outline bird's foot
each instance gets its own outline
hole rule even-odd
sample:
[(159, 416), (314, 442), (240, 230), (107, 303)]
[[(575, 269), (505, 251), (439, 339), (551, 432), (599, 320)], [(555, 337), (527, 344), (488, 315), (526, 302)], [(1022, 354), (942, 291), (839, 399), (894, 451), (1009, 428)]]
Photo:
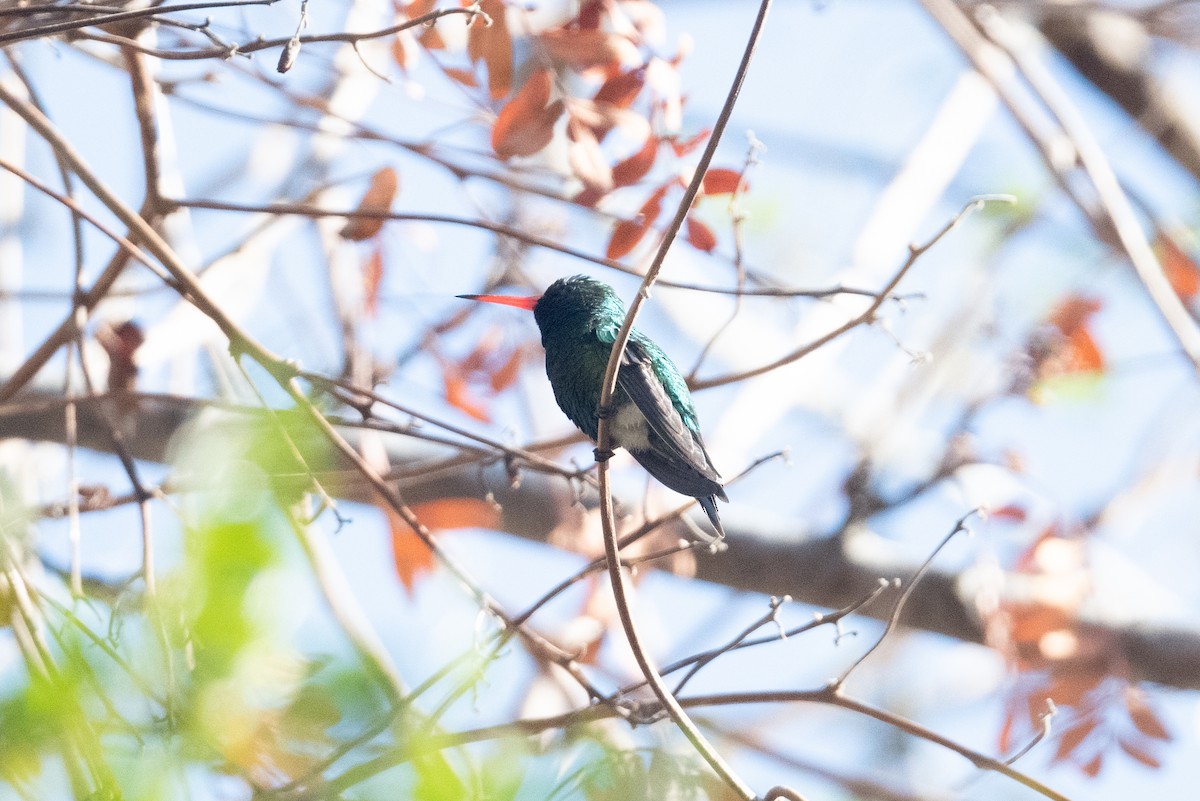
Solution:
[(597, 406), (597, 415), (598, 419), (606, 419), (612, 417), (616, 411), (616, 405), (610, 402), (609, 404)]
[(614, 455), (614, 451), (607, 449), (594, 448), (594, 453), (595, 459), (597, 463), (606, 462)]

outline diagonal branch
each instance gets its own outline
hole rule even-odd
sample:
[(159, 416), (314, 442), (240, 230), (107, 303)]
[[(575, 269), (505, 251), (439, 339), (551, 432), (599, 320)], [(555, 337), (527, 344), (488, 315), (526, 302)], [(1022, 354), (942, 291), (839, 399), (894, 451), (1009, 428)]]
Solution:
[[(1042, 63), (1025, 45), (1017, 43), (1012, 27), (994, 8), (980, 7), (977, 19), (983, 33), (953, 0), (921, 0), (927, 12), (938, 22), (979, 73), (986, 77), (1042, 155), (1046, 167), (1087, 218), (1101, 239), (1120, 249), (1128, 259), (1151, 300), (1195, 369), (1200, 372), (1200, 328), (1171, 286), (1138, 221), (1131, 204), (1083, 116)], [(1019, 71), (1039, 102), (1048, 109), (1059, 132), (1058, 142), (1066, 142), (1072, 151), (1068, 160), (1029, 124), (1030, 116), (1018, 100), (1019, 89), (1013, 79), (1014, 68)], [(1071, 189), (1069, 178), (1081, 170), (1096, 195), (1097, 207), (1093, 208)]]
[[(755, 795), (707, 740), (673, 696), (642, 647), (629, 604), (616, 534), (607, 459), (601, 459), (598, 466), (601, 517), (609, 575), (618, 612), (631, 650), (650, 687), (677, 726), (723, 781), (742, 798), (754, 799)], [(701, 188), (704, 176), (731, 116), (766, 21), (771, 0), (762, 0), (737, 71), (712, 133), (672, 220), (665, 232), (636, 297), (631, 302), (623, 324), (612, 346), (598, 403), (600, 410), (608, 406), (615, 392), (618, 369), (640, 308), (661, 271), (667, 254)], [(605, 453), (611, 450), (611, 430), (608, 416), (599, 415), (596, 453)]]

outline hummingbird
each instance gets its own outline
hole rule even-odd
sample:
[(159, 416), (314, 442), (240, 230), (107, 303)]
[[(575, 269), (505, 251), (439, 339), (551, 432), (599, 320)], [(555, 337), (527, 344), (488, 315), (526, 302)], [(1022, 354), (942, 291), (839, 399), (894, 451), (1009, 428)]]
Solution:
[[(715, 500), (728, 501), (720, 478), (704, 446), (694, 405), (686, 381), (670, 357), (654, 342), (636, 329), (632, 330), (618, 370), (616, 389), (606, 410), (599, 410), (601, 387), (612, 347), (627, 314), (623, 303), (609, 285), (586, 276), (578, 275), (554, 281), (541, 296), (463, 295), (459, 298), (524, 308), (533, 312), (545, 351), (546, 372), (559, 407), (578, 428), (595, 443), (601, 414), (609, 418), (612, 444), (626, 449), (655, 479), (676, 492), (698, 499), (718, 536), (703, 535), (708, 542), (725, 537)], [(598, 461), (612, 455), (596, 451)]]

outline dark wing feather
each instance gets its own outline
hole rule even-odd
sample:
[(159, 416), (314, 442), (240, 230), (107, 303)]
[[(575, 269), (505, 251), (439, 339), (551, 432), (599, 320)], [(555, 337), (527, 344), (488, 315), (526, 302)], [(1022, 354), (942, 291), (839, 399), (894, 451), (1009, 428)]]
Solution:
[(638, 342), (629, 340), (618, 375), (618, 385), (643, 414), (649, 424), (652, 434), (651, 441), (654, 454), (631, 452), (655, 478), (676, 491), (695, 497), (714, 495), (726, 501), (720, 479), (698, 436), (688, 428), (656, 374), (647, 354)]

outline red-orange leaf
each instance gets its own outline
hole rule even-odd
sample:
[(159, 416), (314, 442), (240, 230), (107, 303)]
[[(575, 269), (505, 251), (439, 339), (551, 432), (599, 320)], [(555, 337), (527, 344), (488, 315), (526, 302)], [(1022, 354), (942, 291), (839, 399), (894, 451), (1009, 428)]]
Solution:
[(1087, 328), (1081, 327), (1073, 332), (1069, 337), (1070, 359), (1067, 367), (1068, 372), (1102, 372), (1105, 365), (1104, 357), (1093, 337)]
[(1016, 707), (1010, 703), (1008, 703), (1003, 723), (998, 738), (998, 748), (1002, 754), (1010, 751), (1012, 747), (1014, 727), (1018, 716)]
[(1101, 770), (1103, 765), (1103, 754), (1098, 752), (1095, 756), (1082, 766), (1083, 772), (1090, 777), (1095, 778)]
[(443, 72), (453, 80), (462, 85), (470, 87), (477, 87), (479, 84), (475, 75), (472, 71), (458, 68), (446, 67)]
[(1172, 238), (1160, 235), (1157, 244), (1165, 276), (1178, 296), (1186, 301), (1192, 301), (1200, 292), (1200, 268), (1192, 258), (1180, 248)]
[(445, 49), (446, 45), (444, 40), (436, 26), (425, 27), (417, 38), (422, 46), (429, 50), (440, 50)]
[(1099, 300), (1078, 295), (1074, 295), (1067, 298), (1054, 309), (1048, 321), (1062, 334), (1062, 346), (1054, 350), (1049, 356), (1044, 355), (1039, 358), (1039, 376), (1043, 377), (1080, 372), (1103, 372), (1105, 365), (1105, 359), (1088, 327), (1090, 319), (1103, 306)]
[(368, 318), (373, 318), (377, 315), (380, 288), (384, 272), (384, 264), (382, 248), (379, 244), (371, 252), (363, 266), (364, 306), (364, 312)]
[[(496, 529), (500, 524), (500, 513), (497, 507), (475, 498), (440, 498), (410, 507), (416, 520), (431, 532), (445, 531), (451, 529)], [(411, 597), (418, 578), (432, 571), (435, 563), (433, 553), (402, 517), (389, 507), (385, 507), (391, 529), (391, 551), (396, 563), (396, 576)]]
[(1143, 749), (1133, 742), (1124, 738), (1118, 740), (1121, 748), (1131, 757), (1151, 769), (1157, 769), (1161, 767), (1161, 763), (1159, 759)]
[(632, 53), (636, 49), (626, 36), (594, 29), (553, 29), (541, 33), (538, 38), (549, 57), (577, 71), (619, 63), (623, 57)]
[(1076, 751), (1079, 747), (1097, 727), (1097, 720), (1086, 720), (1068, 728), (1062, 732), (1054, 757), (1054, 761), (1063, 761)]
[(496, 101), (508, 95), (512, 87), (513, 65), (512, 39), (507, 24), (506, 4), (501, 0), (480, 0), (480, 9), (491, 18), (491, 26), (486, 25), (482, 17), (476, 17), (469, 30), (467, 48), (469, 57), (474, 63), (481, 60), (486, 64), (490, 95)]
[(711, 129), (706, 128), (691, 138), (682, 141), (675, 139), (670, 140), (672, 148), (677, 156), (683, 156), (688, 154), (694, 150), (706, 140), (711, 133)]
[(615, 187), (628, 186), (637, 183), (652, 169), (656, 159), (659, 141), (657, 137), (651, 135), (638, 152), (614, 165), (612, 169), (612, 180)]
[(485, 406), (471, 391), (464, 376), (455, 369), (448, 367), (443, 374), (445, 393), (447, 402), (472, 417), (483, 422), (490, 422), (490, 416)]
[[(445, 43), (436, 26), (422, 26), (417, 38), (421, 45), (430, 50), (445, 49)], [(437, 0), (414, 0), (405, 7), (404, 12), (409, 19), (416, 19), (432, 12), (436, 8)]]
[(723, 194), (729, 194), (739, 191), (739, 185), (742, 179), (741, 172), (726, 168), (712, 168), (706, 173), (703, 180), (703, 192), (708, 195)]
[[(432, 532), (463, 528), (497, 528), (500, 523), (500, 513), (493, 505), (477, 499), (455, 497), (438, 499), (412, 506), (411, 510), (419, 523)], [(397, 576), (402, 584), (411, 596), (418, 578), (432, 571), (435, 561), (433, 553), (406, 522), (391, 507), (385, 507), (391, 531), (393, 554)]]
[(592, 187), (585, 187), (572, 198), (572, 202), (585, 207), (591, 208), (595, 206), (607, 193)]
[(492, 131), (492, 146), (497, 155), (503, 159), (534, 154), (547, 145), (553, 137), (554, 126), (564, 109), (563, 101), (558, 100), (548, 105), (552, 84), (551, 71), (543, 69), (532, 72), (526, 83), (513, 99), (501, 109)]
[(494, 392), (500, 392), (506, 389), (515, 382), (520, 373), (520, 369), (524, 362), (525, 352), (521, 347), (516, 347), (511, 354), (490, 376), (490, 384)]
[(573, 22), (575, 27), (588, 30), (598, 28), (600, 24), (602, 15), (605, 9), (606, 4), (605, 0), (584, 0), (580, 7), (579, 13)]
[(398, 32), (392, 43), (392, 53), (394, 61), (402, 71), (407, 72), (415, 66), (417, 59), (417, 43), (410, 30), (406, 30)]
[(620, 259), (634, 249), (657, 219), (661, 211), (661, 203), (667, 187), (663, 186), (656, 190), (644, 204), (635, 218), (619, 222), (615, 227), (606, 251), (607, 259)]
[(585, 186), (604, 192), (612, 189), (614, 181), (611, 168), (603, 155), (595, 131), (575, 116), (570, 116), (567, 128), (569, 142), (568, 153), (568, 162), (575, 176), (581, 180)]
[(709, 226), (689, 214), (686, 219), (687, 229), (687, 241), (694, 247), (704, 252), (711, 252), (717, 247), (717, 240), (716, 236)]
[(1162, 722), (1141, 696), (1139, 691), (1130, 687), (1126, 692), (1126, 705), (1130, 718), (1139, 732), (1149, 738), (1167, 741), (1173, 738)]
[(631, 71), (621, 73), (605, 81), (593, 98), (594, 102), (611, 104), (620, 108), (628, 108), (644, 88), (646, 71), (645, 66)]
[(435, 565), (435, 558), (432, 552), (404, 521), (401, 517), (390, 508), (386, 508), (390, 528), (394, 565), (398, 579), (411, 598), (417, 579), (431, 572)]
[(1060, 303), (1051, 313), (1049, 322), (1064, 334), (1068, 335), (1086, 324), (1090, 317), (1103, 308), (1100, 300), (1079, 295), (1072, 295)]
[(649, 222), (642, 218), (636, 218), (632, 220), (623, 220), (616, 225), (610, 238), (606, 253), (607, 259), (619, 259), (628, 254), (644, 236), (649, 227)]
[(467, 497), (453, 497), (436, 499), (410, 507), (418, 521), (428, 529), (437, 531), (466, 528), (480, 528), (495, 529), (500, 525), (501, 519), (500, 511), (495, 505), (480, 499)]
[[(385, 213), (389, 211), (398, 190), (398, 174), (394, 168), (385, 167), (376, 172), (371, 181), (356, 210), (378, 213)], [(381, 230), (384, 220), (380, 218), (350, 216), (341, 232), (343, 238), (354, 241), (362, 241), (375, 235)]]
[(428, 14), (432, 12), (436, 6), (438, 0), (413, 0), (404, 7), (404, 13), (410, 19), (415, 19)]
[(992, 519), (1009, 521), (1019, 523), (1024, 522), (1027, 518), (1027, 510), (1023, 507), (1015, 504), (1011, 504), (1000, 508), (992, 510), (988, 513), (988, 517)]

